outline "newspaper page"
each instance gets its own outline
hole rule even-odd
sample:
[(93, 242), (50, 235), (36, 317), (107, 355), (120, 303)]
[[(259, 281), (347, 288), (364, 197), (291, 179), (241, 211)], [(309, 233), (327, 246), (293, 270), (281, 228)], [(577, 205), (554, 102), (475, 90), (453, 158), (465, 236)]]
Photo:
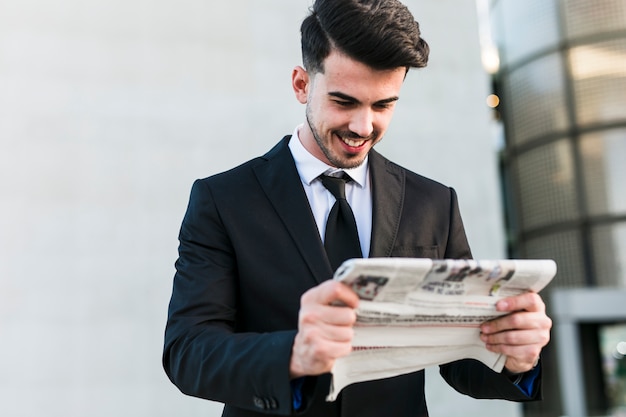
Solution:
[(500, 372), (506, 360), (505, 356), (487, 350), (480, 338), (479, 324), (506, 313), (496, 311), (497, 300), (531, 291), (539, 292), (550, 282), (556, 273), (556, 263), (551, 260), (438, 260), (416, 258), (370, 258), (348, 260), (337, 269), (334, 279), (342, 282), (351, 287), (360, 297), (352, 353), (346, 357), (337, 360), (332, 371), (332, 384), (327, 400), (334, 401), (342, 389), (352, 383), (395, 376), (466, 358), (479, 360), (496, 372)]

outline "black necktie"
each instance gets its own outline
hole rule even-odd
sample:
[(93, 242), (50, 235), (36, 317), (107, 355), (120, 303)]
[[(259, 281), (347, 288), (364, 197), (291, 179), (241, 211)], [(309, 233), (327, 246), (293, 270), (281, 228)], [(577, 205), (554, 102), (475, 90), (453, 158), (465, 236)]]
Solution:
[(333, 269), (336, 270), (346, 259), (362, 257), (356, 222), (352, 211), (345, 195), (345, 183), (351, 179), (345, 174), (341, 178), (322, 175), (320, 178), (323, 184), (333, 195), (337, 199), (331, 210), (327, 222), (324, 243), (328, 258)]

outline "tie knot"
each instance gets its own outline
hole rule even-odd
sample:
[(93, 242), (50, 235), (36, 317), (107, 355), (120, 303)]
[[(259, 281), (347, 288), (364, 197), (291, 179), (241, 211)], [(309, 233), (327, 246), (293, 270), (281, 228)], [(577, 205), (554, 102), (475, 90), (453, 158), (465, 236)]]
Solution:
[(324, 187), (330, 191), (337, 200), (342, 199), (346, 199), (345, 190), (345, 183), (351, 181), (351, 178), (347, 174), (343, 173), (341, 177), (332, 177), (334, 176), (321, 175), (320, 178)]

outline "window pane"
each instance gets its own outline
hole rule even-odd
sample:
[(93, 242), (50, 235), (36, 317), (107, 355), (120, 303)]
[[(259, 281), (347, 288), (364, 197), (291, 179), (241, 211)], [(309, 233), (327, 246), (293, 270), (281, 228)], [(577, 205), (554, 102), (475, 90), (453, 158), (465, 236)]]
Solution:
[(564, 9), (566, 20), (566, 28), (568, 39), (594, 34), (626, 29), (626, 2), (623, 0), (570, 0), (562, 2)]
[(565, 130), (568, 125), (564, 94), (563, 74), (560, 56), (555, 54), (533, 62), (512, 72), (509, 76), (504, 79), (505, 94), (503, 98), (509, 123), (508, 136), (513, 145), (518, 145), (524, 143), (533, 138), (549, 133)]
[(523, 231), (564, 221), (577, 219), (579, 215), (577, 200), (572, 152), (570, 142), (564, 139), (556, 142), (534, 149), (519, 156), (516, 162), (516, 175), (519, 186), (518, 204), (521, 208), (521, 224)]
[(624, 109), (626, 109), (626, 38), (612, 41), (588, 45), (582, 45), (571, 49), (570, 58), (577, 112), (577, 121), (579, 125), (601, 122), (626, 120), (626, 115)]
[(494, 17), (496, 37), (500, 42), (501, 58), (505, 64), (509, 64), (548, 47), (556, 46), (558, 39), (558, 25), (556, 0), (502, 0), (494, 7)]
[(587, 205), (590, 215), (615, 214), (626, 214), (626, 194), (625, 190), (626, 170), (626, 128), (604, 131), (586, 135), (581, 138), (580, 146), (582, 157)]
[(626, 287), (626, 223), (623, 222), (595, 227), (592, 234), (596, 280), (599, 286), (614, 287)]
[(557, 233), (528, 240), (524, 245), (524, 257), (531, 259), (554, 259), (557, 264), (557, 274), (552, 284), (554, 287), (563, 288), (576, 288), (586, 286), (585, 282), (583, 259), (583, 253), (580, 235), (577, 231), (569, 231), (567, 232)]

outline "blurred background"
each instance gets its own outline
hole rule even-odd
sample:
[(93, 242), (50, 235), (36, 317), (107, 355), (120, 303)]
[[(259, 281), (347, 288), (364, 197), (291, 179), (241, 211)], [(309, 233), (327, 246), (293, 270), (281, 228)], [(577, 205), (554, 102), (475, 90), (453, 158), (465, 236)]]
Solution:
[[(265, 152), (304, 119), (304, 108), (294, 99), (289, 82), (293, 67), (300, 64), (299, 27), (311, 0), (244, 0), (231, 2), (136, 0), (0, 0), (0, 415), (9, 417), (156, 416), (220, 416), (222, 405), (182, 395), (166, 378), (160, 363), (164, 326), (177, 253), (177, 235), (193, 180), (227, 169)], [(543, 294), (554, 322), (553, 339), (544, 354), (544, 402), (522, 405), (499, 401), (477, 401), (457, 394), (438, 377), (436, 368), (427, 370), (427, 397), (432, 416), (626, 416), (626, 167), (626, 3), (622, 0), (441, 0), (406, 0), (432, 50), (428, 67), (408, 74), (392, 127), (378, 149), (393, 161), (456, 188), (475, 258), (551, 258), (557, 261), (560, 273)]]

